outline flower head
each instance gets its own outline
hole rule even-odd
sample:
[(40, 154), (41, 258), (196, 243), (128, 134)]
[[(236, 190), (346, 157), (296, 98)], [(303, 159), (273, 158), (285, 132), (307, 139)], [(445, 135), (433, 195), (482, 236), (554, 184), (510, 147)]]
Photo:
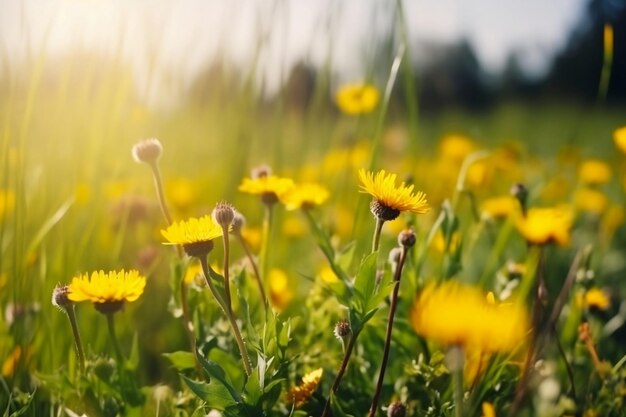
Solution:
[(159, 140), (155, 138), (151, 138), (142, 141), (136, 144), (132, 148), (132, 155), (136, 162), (143, 162), (149, 164), (154, 164), (158, 160), (162, 153), (163, 149), (161, 144)]
[(397, 176), (394, 174), (389, 174), (384, 170), (380, 170), (376, 174), (360, 169), (358, 174), (361, 182), (360, 188), (360, 192), (369, 193), (373, 198), (370, 208), (376, 217), (386, 221), (396, 219), (401, 212), (406, 211), (420, 214), (427, 213), (430, 209), (427, 202), (425, 194), (420, 191), (414, 193), (414, 185), (407, 186), (403, 181), (400, 186), (396, 186)]
[(74, 277), (68, 287), (67, 299), (74, 302), (89, 301), (93, 302), (97, 310), (104, 313), (109, 313), (114, 312), (120, 309), (125, 301), (131, 302), (137, 300), (143, 293), (146, 283), (146, 278), (134, 270), (127, 271), (126, 270), (105, 272), (103, 271), (95, 271), (90, 274), (83, 274)]
[(626, 153), (626, 126), (622, 126), (622, 127), (616, 129), (613, 134), (613, 139), (615, 144), (618, 148), (620, 150), (624, 153)]
[(274, 204), (285, 194), (291, 190), (294, 186), (293, 180), (272, 175), (266, 175), (253, 178), (245, 178), (238, 188), (238, 190), (246, 193), (260, 195), (264, 204)]
[(603, 192), (593, 188), (584, 187), (577, 190), (574, 194), (574, 204), (577, 209), (582, 212), (600, 215), (605, 212), (609, 204), (608, 197)]
[(528, 242), (534, 244), (541, 245), (554, 242), (560, 245), (565, 245), (569, 243), (571, 226), (573, 221), (573, 215), (570, 209), (562, 206), (557, 207), (545, 208), (533, 208), (529, 209), (526, 217), (518, 219), (516, 226), (519, 231)]
[(466, 348), (479, 350), (485, 352), (510, 352), (517, 348), (523, 342), (528, 330), (528, 320), (526, 311), (521, 305), (509, 303), (498, 304), (490, 303), (481, 290), (453, 281), (448, 281), (438, 286), (433, 284), (428, 285), (420, 292), (411, 309), (410, 320), (415, 331), (425, 337), (434, 339), (446, 345), (460, 345)]
[(372, 85), (362, 83), (360, 84), (348, 84), (340, 88), (336, 95), (336, 101), (337, 105), (342, 112), (351, 115), (358, 115), (372, 112), (378, 104), (379, 98), (379, 92), (377, 88)]
[(506, 195), (504, 196), (494, 197), (484, 200), (480, 206), (480, 210), (483, 218), (496, 219), (504, 219), (515, 213), (519, 212), (520, 208), (520, 205), (518, 201), (515, 197)]
[(304, 375), (301, 384), (293, 387), (287, 392), (287, 396), (290, 402), (294, 404), (295, 408), (301, 408), (314, 393), (318, 386), (323, 374), (323, 369), (319, 368)]
[(167, 244), (182, 245), (186, 253), (190, 256), (198, 257), (207, 255), (213, 248), (213, 239), (221, 237), (223, 233), (222, 229), (209, 215), (198, 218), (191, 218), (186, 221), (175, 222), (166, 229), (160, 231), (167, 241)]
[(606, 310), (610, 307), (611, 303), (610, 299), (607, 295), (602, 289), (594, 287), (589, 289), (584, 296), (584, 306), (588, 308), (595, 308), (601, 310)]
[(298, 184), (281, 196), (281, 201), (284, 203), (287, 210), (295, 210), (301, 208), (309, 208), (323, 204), (329, 197), (329, 191), (324, 187), (315, 183), (306, 183), (302, 184)]
[(610, 181), (612, 174), (610, 166), (604, 161), (597, 159), (590, 159), (582, 162), (579, 168), (578, 173), (579, 180), (584, 184), (589, 185), (599, 185), (604, 184)]

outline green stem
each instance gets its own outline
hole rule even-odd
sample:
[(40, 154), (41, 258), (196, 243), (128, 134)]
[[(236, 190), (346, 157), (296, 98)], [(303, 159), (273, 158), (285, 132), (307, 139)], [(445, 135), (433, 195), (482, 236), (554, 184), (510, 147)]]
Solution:
[(162, 181), (158, 165), (156, 162), (149, 164), (152, 170), (154, 179), (155, 187), (161, 210), (169, 226), (172, 224), (172, 218), (169, 211), (165, 198)]
[(386, 336), (382, 360), (376, 388), (370, 408), (369, 413), (369, 417), (374, 417), (376, 413), (381, 393), (388, 360), (395, 313), (397, 308), (401, 276), (407, 253), (407, 248), (403, 246), (398, 264), (395, 271), (394, 278), (394, 286), (392, 294), (386, 332)]
[(79, 361), (79, 366), (81, 373), (84, 373), (85, 367), (85, 358), (81, 340), (79, 330), (77, 324), (75, 313), (74, 305), (73, 304), (64, 308), (66, 312), (71, 326), (74, 338), (76, 351)]
[(256, 263), (248, 245), (241, 233), (236, 233), (236, 237), (237, 237), (240, 243), (243, 248), (246, 255), (253, 270), (253, 273), (258, 286), (260, 294), (264, 307), (266, 313), (268, 309), (268, 300), (265, 291), (264, 287), (258, 267)]
[(229, 248), (230, 244), (229, 239), (229, 234), (228, 227), (222, 226), (223, 233), (222, 238), (224, 251), (224, 261), (223, 265), (224, 273), (224, 283), (226, 298), (226, 305), (229, 313), (232, 313), (232, 302), (230, 289), (229, 268)]
[(114, 313), (106, 313), (109, 335), (119, 367), (123, 366), (125, 360), (118, 342), (115, 331), (114, 318)]
[(260, 256), (260, 265), (261, 273), (262, 277), (267, 277), (268, 271), (269, 243), (270, 237), (273, 218), (273, 204), (265, 204), (265, 214), (263, 223), (262, 234), (262, 244)]
[(250, 376), (252, 372), (250, 359), (233, 312), (228, 310), (225, 302), (217, 290), (210, 277), (208, 265), (207, 261), (205, 257), (199, 257), (205, 279), (210, 290), (222, 310), (226, 316), (232, 329), (239, 349), (246, 374)]
[(463, 386), (464, 382), (463, 378), (464, 364), (464, 351), (461, 345), (454, 345), (449, 347), (446, 357), (450, 371), (453, 377), (454, 390), (455, 412), (455, 417), (463, 417), (464, 413), (463, 407), (464, 399), (464, 390)]
[[(194, 331), (194, 327), (189, 312), (187, 294), (187, 286), (185, 282), (184, 277), (182, 277), (180, 284), (181, 305), (185, 331), (189, 340), (191, 351), (195, 353), (197, 350), (197, 343)], [(203, 374), (202, 370), (201, 365), (196, 355), (194, 354), (196, 372), (200, 378)]]
[(372, 253), (377, 251), (379, 248), (381, 232), (382, 232), (382, 228), (384, 224), (385, 220), (382, 219), (378, 217), (376, 219), (376, 224), (374, 233), (373, 237), (372, 248)]
[(358, 335), (358, 331), (352, 334), (346, 347), (343, 359), (340, 367), (331, 389), (331, 393), (326, 401), (324, 409), (321, 417), (327, 417), (330, 410), (330, 403), (332, 395), (336, 393), (339, 387), (341, 381), (345, 372)]

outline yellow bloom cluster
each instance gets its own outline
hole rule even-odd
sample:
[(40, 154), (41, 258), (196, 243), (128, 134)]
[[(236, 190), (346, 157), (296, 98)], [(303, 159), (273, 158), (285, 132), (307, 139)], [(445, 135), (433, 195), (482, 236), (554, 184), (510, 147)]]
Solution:
[(489, 302), (486, 296), (479, 289), (453, 281), (448, 281), (440, 285), (429, 284), (420, 292), (411, 309), (410, 318), (411, 324), (417, 333), (447, 345), (460, 345), (468, 349), (474, 349), (484, 352), (510, 352), (519, 347), (523, 343), (528, 332), (528, 319), (526, 310), (519, 304), (509, 303), (497, 304)]
[(222, 236), (223, 232), (221, 227), (215, 223), (211, 216), (206, 215), (199, 218), (191, 218), (185, 221), (175, 222), (166, 229), (161, 231), (163, 237), (167, 240), (167, 244), (185, 245), (202, 242), (206, 242)]
[(336, 101), (337, 105), (342, 112), (351, 115), (358, 115), (372, 112), (378, 104), (380, 95), (377, 88), (368, 84), (348, 84), (339, 89), (336, 95)]
[(90, 301), (97, 304), (128, 301), (129, 302), (136, 301), (143, 293), (146, 283), (146, 278), (134, 270), (127, 271), (121, 270), (108, 272), (100, 271), (84, 274), (74, 277), (68, 287), (68, 299), (75, 302)]
[(516, 225), (519, 231), (528, 242), (534, 244), (541, 245), (554, 242), (560, 245), (568, 245), (570, 238), (570, 231), (573, 221), (573, 214), (569, 208), (564, 206), (544, 208), (531, 208), (525, 217), (519, 217)]
[(301, 384), (290, 389), (287, 393), (287, 399), (294, 404), (295, 408), (301, 408), (314, 393), (318, 386), (323, 374), (323, 369), (319, 368), (303, 376)]
[(403, 181), (399, 186), (396, 185), (397, 179), (396, 174), (389, 174), (384, 170), (380, 170), (376, 174), (360, 169), (358, 173), (361, 184), (360, 187), (360, 192), (369, 194), (381, 205), (392, 210), (402, 212), (407, 211), (420, 214), (427, 213), (430, 209), (424, 193), (420, 191), (414, 193), (414, 185), (407, 186)]

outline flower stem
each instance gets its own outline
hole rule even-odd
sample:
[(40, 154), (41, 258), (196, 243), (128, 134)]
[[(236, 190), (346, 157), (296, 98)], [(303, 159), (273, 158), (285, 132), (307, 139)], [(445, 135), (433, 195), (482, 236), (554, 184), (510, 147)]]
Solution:
[(463, 387), (464, 382), (463, 378), (464, 364), (464, 351), (461, 345), (454, 345), (449, 347), (448, 351), (446, 353), (446, 359), (448, 367), (453, 376), (455, 411), (455, 417), (463, 417), (464, 388)]
[(386, 336), (382, 360), (376, 388), (370, 408), (369, 413), (369, 417), (374, 417), (376, 413), (381, 393), (388, 360), (395, 313), (397, 308), (401, 276), (407, 253), (407, 248), (403, 246), (398, 264), (395, 271), (394, 278), (394, 286), (392, 294), (386, 332)]
[(224, 258), (223, 268), (224, 270), (224, 283), (226, 298), (226, 305), (229, 313), (232, 313), (232, 302), (230, 289), (229, 268), (229, 247), (230, 247), (228, 226), (222, 226), (223, 233), (222, 235)]
[(238, 239), (245, 252), (253, 271), (254, 276), (257, 283), (265, 311), (267, 312), (268, 308), (268, 301), (258, 267), (256, 263), (248, 245), (241, 233), (236, 233), (236, 236)]
[(155, 187), (161, 210), (169, 226), (172, 224), (172, 218), (167, 205), (165, 198), (162, 181), (158, 164), (155, 162), (149, 164), (152, 170), (154, 179)]
[(222, 310), (226, 316), (232, 329), (239, 349), (246, 374), (250, 376), (252, 372), (249, 356), (242, 337), (235, 317), (233, 312), (227, 309), (226, 303), (217, 290), (210, 277), (209, 270), (206, 258), (202, 257), (199, 257), (205, 279), (210, 290)]
[(260, 256), (260, 265), (261, 273), (262, 277), (267, 277), (268, 271), (269, 242), (270, 238), (273, 217), (273, 204), (265, 204), (265, 214), (263, 222), (262, 235), (262, 244)]
[(329, 413), (330, 409), (330, 403), (332, 394), (336, 393), (339, 387), (342, 378), (347, 368), (348, 363), (356, 341), (359, 332), (354, 332), (350, 338), (346, 347), (343, 359), (340, 367), (331, 389), (331, 393), (327, 400), (321, 417), (327, 417)]
[[(180, 284), (180, 290), (182, 313), (184, 324), (185, 331), (189, 340), (191, 351), (195, 353), (197, 350), (197, 344), (195, 335), (193, 322), (191, 320), (189, 312), (187, 296), (187, 286), (185, 282), (184, 278), (182, 278)], [(196, 355), (194, 353), (194, 357), (196, 372), (200, 378), (203, 374), (200, 363)]]
[(379, 248), (381, 232), (382, 232), (382, 228), (384, 224), (385, 220), (382, 219), (377, 217), (376, 220), (375, 233), (374, 231), (372, 246), (372, 253), (377, 251)]
[(79, 360), (79, 364), (80, 372), (84, 374), (85, 366), (85, 358), (81, 340), (79, 331), (76, 320), (74, 305), (72, 304), (64, 308), (67, 314), (72, 330), (74, 338), (77, 355)]
[(114, 313), (106, 313), (109, 335), (110, 339), (113, 346), (116, 357), (117, 362), (119, 367), (123, 366), (124, 362), (124, 357), (116, 337), (114, 321)]

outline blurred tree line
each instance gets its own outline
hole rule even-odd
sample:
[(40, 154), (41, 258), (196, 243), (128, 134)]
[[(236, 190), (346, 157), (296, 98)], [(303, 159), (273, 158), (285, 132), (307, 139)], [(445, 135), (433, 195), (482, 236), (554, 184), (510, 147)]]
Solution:
[[(626, 0), (591, 0), (584, 15), (570, 34), (565, 47), (555, 55), (547, 72), (541, 76), (529, 76), (521, 64), (522, 52), (512, 51), (501, 74), (491, 74), (485, 71), (470, 42), (463, 38), (453, 45), (435, 44), (422, 44), (419, 51), (409, 51), (409, 56), (425, 56), (419, 66), (412, 62), (412, 80), (399, 76), (394, 90), (394, 98), (398, 104), (405, 103), (409, 93), (417, 97), (421, 111), (438, 111), (453, 106), (472, 111), (485, 110), (504, 100), (563, 100), (590, 103), (598, 99), (598, 92), (604, 58), (604, 26), (609, 23), (614, 29), (614, 42), (611, 75), (605, 100), (609, 104), (626, 104)], [(326, 101), (333, 97), (329, 80), (332, 76), (327, 68), (318, 68), (303, 59), (291, 68), (280, 92), (271, 99), (265, 99), (265, 104), (280, 102), (293, 111), (304, 112), (322, 96)], [(223, 101), (236, 99), (236, 89), (248, 90), (250, 78), (222, 62), (212, 61), (194, 80), (189, 90), (189, 99), (196, 103), (209, 99)], [(383, 39), (378, 47), (381, 58), (376, 60), (380, 68), (372, 68), (373, 76), (384, 80), (388, 74), (390, 63), (397, 48), (397, 33), (391, 33), (387, 39)]]

